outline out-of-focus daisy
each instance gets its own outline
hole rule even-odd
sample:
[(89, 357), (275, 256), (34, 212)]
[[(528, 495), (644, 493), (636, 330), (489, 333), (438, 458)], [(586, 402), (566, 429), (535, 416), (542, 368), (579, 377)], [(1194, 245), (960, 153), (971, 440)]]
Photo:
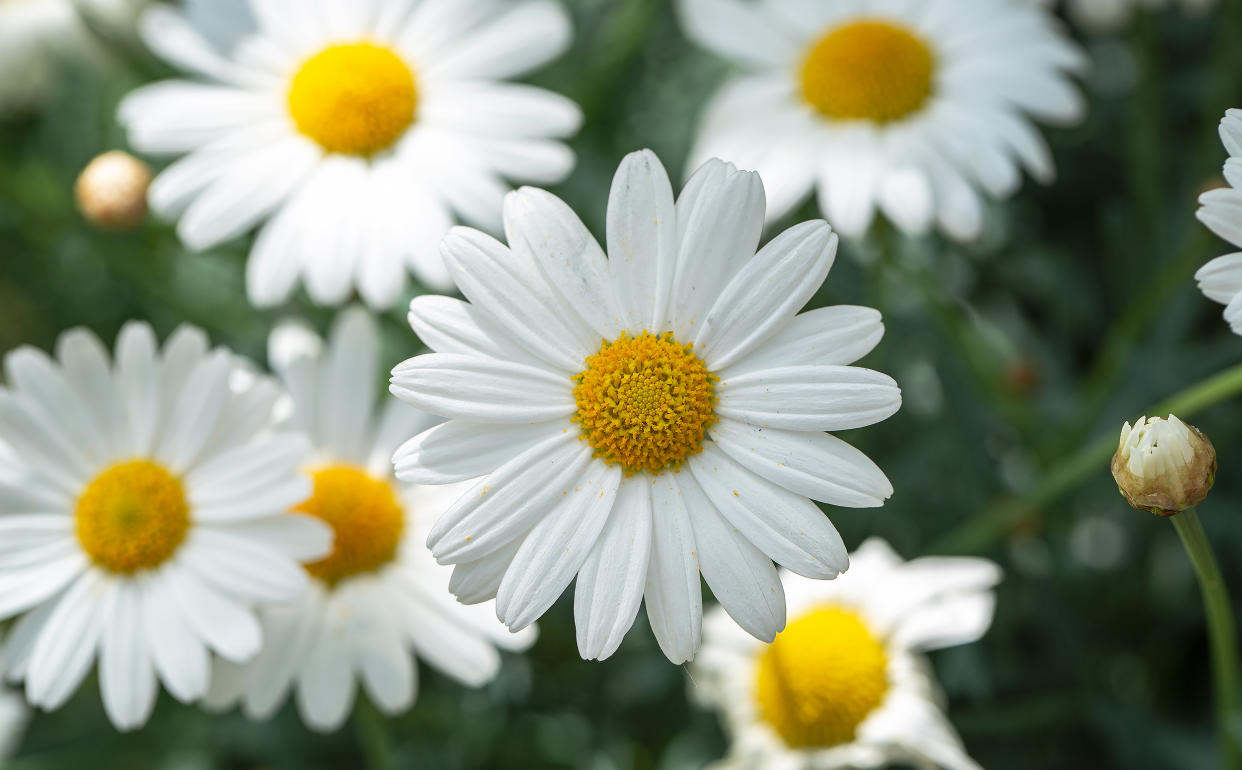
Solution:
[(942, 695), (922, 652), (977, 641), (991, 624), (995, 600), (992, 589), (1001, 576), (998, 567), (987, 560), (966, 558), (922, 558), (904, 563), (884, 541), (870, 539), (853, 554), (850, 572), (832, 583), (810, 581), (785, 572), (781, 574), (792, 620), (771, 645), (759, 643), (737, 629), (718, 608), (708, 615), (702, 652), (692, 665), (693, 694), (704, 706), (721, 711), (731, 742), (730, 753), (718, 767), (736, 770), (870, 768), (898, 764), (964, 770), (977, 770), (942, 711)]
[(31, 106), (43, 98), (53, 85), (59, 57), (68, 56), (99, 56), (101, 52), (96, 41), (83, 22), (82, 14), (92, 15), (94, 23), (108, 26), (113, 31), (129, 27), (137, 10), (146, 0), (0, 0), (0, 90), (0, 114), (14, 109)]
[(238, 360), (226, 349), (209, 350), (205, 334), (189, 326), (178, 329), (160, 351), (149, 325), (129, 323), (119, 335), (113, 364), (98, 339), (84, 329), (67, 332), (58, 341), (55, 360), (34, 349), (20, 348), (4, 358), (8, 387), (0, 389), (0, 434), (13, 449), (0, 476), (0, 619), (19, 617), (5, 645), (4, 661), (10, 681), (24, 680), (27, 700), (49, 711), (67, 701), (97, 660), (105, 711), (122, 730), (143, 725), (154, 705), (160, 681), (180, 701), (192, 702), (207, 692), (210, 651), (230, 660), (243, 661), (258, 653), (262, 635), (252, 605), (296, 600), (310, 583), (298, 560), (319, 557), (330, 548), (331, 530), (311, 517), (284, 513), (310, 493), (310, 483), (298, 470), (310, 447), (304, 436), (268, 428), (279, 390), (271, 381), (240, 373)]
[(849, 365), (873, 349), (884, 332), (878, 312), (864, 307), (828, 307), (797, 315), (824, 281), (836, 253), (837, 237), (823, 221), (805, 222), (776, 237), (756, 255), (764, 218), (764, 191), (759, 176), (713, 160), (694, 175), (676, 202), (665, 169), (649, 150), (627, 156), (614, 179), (607, 215), (608, 257), (567, 204), (541, 190), (525, 188), (507, 197), (504, 214), (509, 247), (473, 229), (457, 228), (444, 242), (445, 260), (469, 302), (424, 296), (411, 304), (410, 323), (435, 353), (413, 358), (394, 369), (392, 392), (414, 405), (451, 420), (412, 439), (395, 455), (398, 478), (437, 485), (487, 475), (438, 520), (427, 541), (440, 563), (455, 564), (453, 591), (466, 603), (496, 596), (498, 616), (517, 630), (539, 618), (576, 577), (575, 611), (579, 651), (586, 658), (606, 658), (618, 647), (645, 596), (648, 617), (661, 648), (674, 663), (688, 660), (699, 646), (701, 621), (700, 572), (724, 607), (748, 631), (769, 641), (785, 622), (784, 596), (772, 560), (810, 578), (832, 578), (848, 567), (847, 552), (832, 523), (810, 499), (851, 507), (880, 506), (893, 490), (882, 472), (862, 453), (826, 432), (866, 426), (891, 416), (900, 406), (899, 387), (887, 375)]
[(377, 329), (367, 312), (352, 309), (340, 317), (325, 352), (318, 337), (298, 326), (282, 326), (272, 335), (270, 357), (293, 395), (295, 424), (312, 436), (316, 448), (308, 471), (315, 487), (311, 497), (295, 509), (326, 521), (335, 531), (335, 549), (330, 555), (305, 567), (314, 579), (312, 589), (299, 603), (265, 609), (261, 616), (267, 646), (250, 664), (218, 666), (209, 701), (218, 706), (241, 701), (247, 715), (258, 720), (271, 716), (295, 687), (299, 710), (308, 726), (325, 731), (338, 728), (351, 712), (359, 680), (376, 707), (391, 715), (408, 709), (416, 694), (415, 657), (466, 685), (478, 686), (494, 678), (501, 660), (496, 648), (523, 650), (534, 640), (534, 628), (513, 635), (498, 622), (491, 607), (459, 605), (447, 591), (451, 570), (436, 564), (423, 543), (432, 521), (464, 491), (461, 486), (427, 487), (397, 484), (393, 478), (392, 453), (406, 436), (437, 421), (391, 398), (378, 415), (374, 408), (379, 386), (380, 351)]
[(507, 179), (547, 183), (559, 182), (574, 166), (573, 154), (560, 140), (577, 130), (581, 111), (567, 98), (531, 86), (498, 82), (531, 71), (559, 54), (571, 39), (567, 15), (554, 0), (429, 0), (386, 2), (375, 0), (264, 0), (220, 5), (198, 1), (188, 16), (166, 7), (151, 8), (143, 18), (143, 36), (155, 52), (199, 79), (155, 83), (128, 96), (119, 111), (135, 148), (153, 154), (186, 155), (158, 176), (149, 195), (154, 212), (179, 220), (178, 233), (189, 247), (202, 250), (262, 225), (250, 255), (246, 278), (250, 300), (261, 307), (284, 301), (300, 277), (318, 304), (341, 304), (355, 287), (371, 306), (388, 307), (401, 296), (407, 267), (432, 289), (447, 290), (452, 284), (436, 248), (455, 218), (496, 231)]
[[(1220, 134), (1229, 157), (1224, 167), (1224, 174), (1229, 186), (1204, 193), (1199, 200), (1201, 205), (1195, 216), (1216, 234), (1238, 248), (1242, 248), (1242, 110), (1230, 109), (1220, 124)], [(1242, 253), (1233, 253), (1211, 260), (1196, 273), (1199, 288), (1209, 299), (1225, 305), (1224, 317), (1235, 334), (1242, 334)]]
[(805, 2), (801, 0), (680, 0), (683, 24), (692, 40), (735, 63), (739, 69), (709, 102), (691, 158), (692, 165), (716, 156), (759, 171), (769, 192), (768, 219), (782, 217), (816, 189), (821, 210), (835, 229), (848, 237), (864, 234), (878, 209), (906, 233), (921, 233), (935, 223), (951, 237), (968, 240), (980, 234), (984, 218), (984, 194), (1001, 199), (1019, 190), (1023, 168), (1041, 182), (1055, 175), (1050, 152), (1033, 122), (1071, 123), (1083, 114), (1083, 100), (1068, 75), (1085, 64), (1079, 50), (1058, 30), (1053, 16), (1023, 0), (929, 0), (913, 3), (866, 0), (847, 2)]

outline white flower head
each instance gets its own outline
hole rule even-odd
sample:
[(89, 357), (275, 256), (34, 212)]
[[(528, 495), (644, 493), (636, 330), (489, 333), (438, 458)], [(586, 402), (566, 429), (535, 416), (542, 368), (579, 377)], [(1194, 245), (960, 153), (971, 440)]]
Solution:
[(1140, 418), (1133, 427), (1129, 422), (1124, 423), (1112, 465), (1113, 474), (1123, 494), (1133, 507), (1164, 515), (1171, 515), (1197, 505), (1206, 497), (1214, 482), (1217, 465), (1215, 450), (1205, 435), (1195, 427), (1186, 424), (1173, 415), (1167, 418)]
[[(1229, 157), (1224, 167), (1224, 175), (1229, 187), (1209, 191), (1201, 195), (1197, 218), (1216, 234), (1238, 248), (1242, 248), (1242, 110), (1229, 109), (1221, 122), (1220, 134)], [(1195, 275), (1200, 289), (1209, 299), (1225, 305), (1224, 317), (1234, 333), (1242, 335), (1242, 253), (1232, 253), (1212, 260), (1202, 267)]]
[(284, 513), (310, 493), (310, 483), (297, 471), (310, 449), (304, 435), (270, 429), (278, 388), (272, 381), (240, 371), (241, 362), (225, 349), (210, 350), (205, 334), (191, 327), (178, 328), (160, 351), (150, 326), (133, 321), (118, 336), (114, 363), (95, 335), (80, 329), (61, 336), (54, 358), (26, 347), (4, 357), (8, 388), (0, 388), (0, 434), (13, 450), (0, 456), (0, 619), (18, 618), (3, 652), (9, 681), (24, 680), (27, 700), (48, 711), (59, 707), (72, 695), (97, 659), (104, 707), (120, 730), (140, 727), (151, 714), (160, 682), (181, 702), (194, 702), (208, 690), (210, 652), (240, 662), (258, 653), (262, 635), (252, 608), (261, 603), (294, 601), (310, 583), (298, 561), (327, 553), (332, 531), (310, 517)]
[(706, 617), (703, 650), (691, 667), (692, 694), (701, 704), (721, 712), (732, 746), (718, 770), (828, 770), (884, 767), (894, 764), (962, 770), (979, 770), (942, 712), (940, 690), (922, 652), (977, 641), (991, 625), (995, 601), (993, 586), (1000, 580), (1000, 568), (984, 559), (932, 557), (903, 562), (884, 541), (871, 539), (851, 555), (851, 571), (832, 582), (813, 581), (782, 571), (781, 575), (792, 621), (769, 645), (745, 635), (717, 608)]
[(1019, 190), (1023, 169), (1044, 183), (1055, 175), (1051, 155), (1034, 122), (1074, 123), (1083, 115), (1083, 100), (1068, 76), (1086, 64), (1081, 52), (1058, 28), (1054, 17), (1024, 0), (928, 0), (912, 3), (866, 0), (854, 2), (806, 2), (802, 0), (679, 0), (686, 34), (701, 45), (736, 64), (738, 70), (708, 103), (690, 166), (714, 156), (760, 171), (769, 194), (768, 219), (783, 217), (815, 189), (821, 210), (837, 232), (851, 238), (864, 234), (878, 211), (907, 233), (922, 233), (934, 224), (954, 239), (970, 240), (982, 233), (985, 196), (1004, 198)]
[(451, 589), (465, 603), (497, 597), (497, 615), (512, 629), (524, 628), (545, 612), (574, 579), (579, 652), (586, 658), (606, 658), (618, 647), (644, 598), (655, 637), (670, 660), (680, 663), (692, 657), (700, 642), (700, 573), (731, 615), (756, 637), (770, 639), (785, 623), (784, 597), (772, 561), (814, 578), (832, 578), (849, 566), (845, 545), (814, 500), (851, 507), (879, 506), (893, 491), (883, 473), (862, 453), (824, 431), (848, 430), (882, 421), (899, 409), (901, 393), (891, 377), (849, 365), (872, 350), (884, 332), (878, 312), (864, 307), (828, 307), (797, 314), (823, 283), (835, 256), (837, 238), (822, 220), (797, 225), (758, 250), (765, 208), (761, 179), (720, 161), (710, 161), (694, 175), (676, 202), (665, 169), (649, 150), (627, 155), (614, 178), (607, 214), (607, 255), (569, 206), (543, 190), (523, 188), (504, 203), (508, 246), (476, 231), (458, 228), (443, 242), (444, 257), (469, 303), (443, 297), (419, 297), (411, 304), (410, 323), (434, 353), (413, 358), (394, 369), (391, 389), (400, 399), (450, 420), (412, 439), (395, 454), (398, 478), (438, 485), (485, 476), (436, 522), (427, 542), (439, 562), (456, 565)]
[(343, 303), (355, 287), (370, 306), (389, 307), (401, 297), (407, 268), (435, 291), (453, 286), (436, 248), (456, 218), (496, 232), (507, 179), (553, 184), (566, 177), (575, 160), (561, 140), (578, 129), (581, 111), (567, 98), (530, 86), (500, 82), (534, 70), (566, 49), (571, 35), (567, 14), (554, 0), (249, 0), (189, 0), (185, 13), (166, 7), (154, 7), (143, 16), (143, 38), (156, 53), (197, 78), (156, 83), (127, 96), (119, 111), (133, 145), (143, 152), (185, 156), (159, 175), (151, 189), (150, 202), (154, 212), (178, 220), (179, 237), (192, 249), (205, 249), (259, 227), (246, 270), (250, 301), (262, 307), (284, 302), (300, 278), (315, 302), (332, 305)]
[(326, 348), (316, 334), (296, 325), (283, 325), (271, 334), (269, 358), (292, 394), (291, 422), (312, 437), (315, 447), (306, 471), (313, 480), (313, 494), (295, 509), (328, 522), (336, 534), (333, 553), (305, 566), (313, 578), (311, 590), (295, 604), (264, 609), (260, 615), (267, 643), (259, 656), (245, 666), (223, 663), (216, 668), (208, 704), (221, 708), (240, 701), (246, 714), (255, 720), (272, 716), (293, 689), (302, 719), (315, 730), (337, 729), (351, 712), (359, 682), (378, 709), (392, 715), (409, 709), (416, 695), (415, 657), (468, 686), (480, 686), (495, 677), (501, 661), (497, 648), (522, 651), (535, 640), (533, 627), (514, 635), (498, 622), (491, 607), (459, 605), (448, 591), (451, 569), (436, 564), (423, 544), (432, 521), (464, 491), (460, 485), (433, 487), (399, 484), (393, 479), (392, 453), (404, 438), (439, 421), (391, 398), (379, 410), (375, 401), (380, 388), (380, 343), (373, 318), (355, 307), (340, 314)]

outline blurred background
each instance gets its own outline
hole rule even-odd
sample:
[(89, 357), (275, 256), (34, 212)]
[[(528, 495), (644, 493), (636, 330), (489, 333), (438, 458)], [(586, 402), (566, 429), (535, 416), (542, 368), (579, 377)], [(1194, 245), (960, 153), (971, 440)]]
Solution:
[[(883, 510), (828, 510), (851, 548), (870, 535), (884, 536), (907, 558), (930, 553), (986, 554), (1005, 568), (995, 625), (982, 642), (933, 655), (953, 720), (972, 755), (987, 768), (1207, 768), (1214, 762), (1207, 647), (1197, 586), (1171, 525), (1126, 507), (1106, 470), (1122, 421), (1135, 419), (1167, 397), (1242, 361), (1242, 344), (1191, 280), (1197, 266), (1228, 249), (1193, 218), (1198, 192), (1218, 185), (1224, 154), (1215, 128), (1226, 107), (1242, 106), (1242, 3), (1227, 0), (1206, 17), (1172, 10), (1138, 15), (1124, 28), (1102, 35), (1074, 29), (1094, 64), (1082, 85), (1090, 104), (1089, 118), (1077, 129), (1048, 131), (1060, 178), (1047, 188), (1029, 182), (1015, 199), (992, 207), (984, 239), (966, 248), (931, 237), (915, 241), (881, 225), (863, 242), (847, 243), (814, 304), (867, 304), (885, 312), (887, 339), (863, 364), (895, 375), (905, 391), (905, 407), (894, 419), (845, 437), (873, 457), (891, 477), (897, 493)], [(290, 707), (267, 725), (205, 715), (164, 696), (148, 727), (120, 736), (108, 725), (93, 682), (59, 713), (36, 716), (15, 758), (0, 765), (15, 770), (74, 768), (181, 770), (249, 768), (697, 768), (724, 754), (725, 740), (716, 718), (690, 704), (688, 673), (663, 659), (641, 617), (617, 654), (602, 665), (577, 659), (568, 594), (541, 622), (541, 640), (527, 656), (509, 656), (500, 679), (480, 691), (465, 690), (422, 666), (419, 702), (410, 713), (389, 721), (359, 719), (334, 736), (304, 730)], [(184, 321), (206, 328), (216, 341), (263, 361), (267, 331), (280, 318), (298, 314), (325, 329), (332, 315), (302, 297), (276, 312), (248, 307), (242, 280), (247, 243), (188, 254), (165, 223), (151, 222), (127, 234), (101, 234), (75, 211), (72, 183), (92, 156), (126, 146), (113, 114), (122, 94), (169, 72), (106, 21), (102, 38), (83, 29), (59, 41), (60, 54), (36, 70), (8, 70), (0, 29), (0, 79), (15, 84), (0, 115), (0, 354), (25, 343), (49, 350), (60, 331), (83, 324), (110, 341), (127, 318), (149, 319), (162, 336)], [(699, 110), (726, 68), (685, 41), (665, 0), (566, 0), (577, 25), (575, 48), (532, 80), (580, 102), (587, 122), (574, 143), (580, 166), (557, 192), (602, 236), (608, 185), (623, 154), (652, 147), (675, 175), (683, 166)], [(1234, 396), (1187, 417), (1213, 438), (1222, 460), (1216, 489), (1200, 511), (1235, 595), (1242, 593), (1242, 402)], [(393, 364), (421, 350), (400, 311), (384, 319), (386, 362)], [(818, 214), (809, 206), (773, 230)]]

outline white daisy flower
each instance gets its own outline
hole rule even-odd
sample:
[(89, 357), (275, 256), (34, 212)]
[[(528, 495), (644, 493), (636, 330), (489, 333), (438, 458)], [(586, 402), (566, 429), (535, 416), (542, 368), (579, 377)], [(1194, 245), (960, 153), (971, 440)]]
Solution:
[(700, 572), (724, 607), (750, 632), (769, 641), (785, 623), (784, 599), (772, 560), (810, 577), (830, 579), (848, 567), (846, 549), (831, 522), (810, 499), (851, 507), (880, 506), (893, 490), (882, 472), (865, 455), (828, 433), (878, 423), (899, 409), (901, 392), (889, 376), (849, 365), (875, 347), (884, 332), (878, 312), (864, 307), (829, 307), (797, 314), (819, 289), (834, 259), (838, 239), (823, 221), (806, 222), (778, 236), (757, 253), (766, 204), (759, 175), (713, 160), (694, 175), (676, 202), (665, 169), (649, 150), (627, 156), (614, 179), (607, 215), (608, 257), (567, 204), (541, 190), (524, 188), (506, 198), (504, 214), (509, 247), (473, 229), (456, 228), (443, 243), (444, 259), (469, 302), (428, 295), (411, 303), (411, 326), (435, 352), (412, 359), (394, 369), (392, 391), (404, 401), (451, 419), (404, 444), (395, 457), (399, 479), (437, 485), (487, 475), (438, 520), (427, 541), (440, 563), (456, 565), (451, 589), (466, 604), (496, 597), (498, 617), (513, 629), (523, 629), (546, 611), (576, 576), (575, 609), (579, 651), (586, 658), (606, 658), (619, 646), (644, 596), (654, 634), (667, 657), (679, 663), (692, 657), (700, 641)]
[(192, 702), (207, 692), (210, 652), (241, 662), (258, 653), (262, 635), (252, 605), (296, 600), (310, 583), (298, 560), (319, 557), (331, 547), (331, 530), (309, 517), (284, 514), (310, 493), (310, 482), (297, 471), (310, 449), (305, 436), (268, 429), (279, 390), (273, 382), (239, 371), (239, 361), (226, 349), (209, 350), (206, 335), (194, 328), (180, 327), (160, 351), (150, 326), (133, 321), (118, 336), (114, 365), (97, 337), (84, 330), (68, 331), (58, 341), (55, 360), (32, 348), (20, 348), (4, 358), (8, 387), (0, 389), (0, 434), (12, 448), (0, 478), (0, 620), (19, 617), (3, 651), (9, 681), (25, 680), (26, 697), (32, 704), (52, 711), (70, 698), (97, 659), (104, 706), (114, 725), (123, 730), (143, 725), (151, 713), (160, 681), (179, 701)]
[(305, 566), (314, 579), (312, 589), (299, 603), (265, 609), (261, 616), (267, 645), (259, 656), (245, 666), (218, 666), (209, 702), (222, 706), (239, 701), (252, 719), (270, 718), (294, 687), (303, 721), (316, 730), (336, 730), (351, 712), (359, 680), (370, 699), (382, 712), (395, 715), (411, 707), (416, 693), (415, 657), (468, 686), (479, 686), (493, 679), (501, 665), (497, 649), (524, 650), (534, 641), (534, 628), (512, 635), (486, 606), (466, 607), (455, 602), (448, 590), (451, 569), (437, 565), (423, 544), (432, 521), (464, 491), (461, 486), (431, 487), (395, 484), (391, 456), (402, 439), (439, 421), (391, 398), (375, 415), (380, 355), (378, 332), (370, 315), (355, 309), (341, 314), (325, 352), (318, 337), (299, 326), (285, 325), (272, 334), (270, 358), (293, 395), (293, 421), (314, 438), (315, 454), (309, 466), (314, 493), (295, 509), (326, 521), (335, 531), (335, 549), (328, 557)]
[(853, 238), (865, 233), (878, 210), (906, 233), (922, 233), (934, 223), (950, 236), (962, 240), (978, 237), (984, 222), (984, 195), (1003, 199), (1021, 187), (1021, 168), (1044, 183), (1055, 176), (1051, 153), (1033, 122), (1072, 123), (1083, 115), (1083, 99), (1068, 75), (1086, 63), (1079, 50), (1058, 30), (1053, 16), (1023, 0), (927, 0), (923, 2), (766, 0), (680, 0), (683, 23), (690, 38), (740, 67), (708, 103), (690, 165), (718, 156), (760, 172), (769, 193), (768, 219), (779, 219), (817, 189), (820, 209), (838, 232)]
[(102, 53), (96, 41), (83, 22), (80, 14), (92, 14), (96, 23), (105, 24), (115, 30), (131, 26), (136, 10), (145, 0), (0, 0), (0, 74), (0, 110), (32, 106), (43, 99), (54, 84), (58, 58), (65, 56), (98, 56)]
[(692, 668), (692, 695), (706, 706), (721, 712), (732, 747), (718, 770), (825, 770), (884, 767), (893, 764), (953, 770), (979, 770), (942, 712), (942, 695), (922, 652), (977, 641), (991, 624), (995, 600), (992, 588), (1000, 579), (1000, 569), (988, 560), (969, 558), (923, 558), (905, 562), (882, 540), (871, 539), (854, 552), (850, 572), (832, 583), (812, 581), (781, 571), (792, 620), (770, 645), (758, 642), (739, 631), (718, 608), (707, 617), (703, 649)]
[(574, 165), (574, 154), (559, 140), (576, 132), (581, 113), (572, 101), (543, 89), (500, 81), (525, 74), (560, 54), (571, 40), (567, 15), (554, 0), (305, 0), (193, 1), (185, 14), (167, 7), (154, 7), (143, 16), (142, 35), (156, 53), (199, 79), (158, 82), (127, 96), (119, 111), (135, 148), (152, 154), (187, 155), (160, 174), (150, 190), (153, 211), (179, 221), (178, 234), (189, 248), (206, 249), (261, 225), (246, 269), (251, 302), (265, 307), (285, 301), (300, 277), (315, 302), (332, 305), (345, 301), (353, 288), (373, 307), (389, 307), (401, 296), (407, 267), (430, 288), (443, 292), (453, 286), (436, 248), (456, 216), (475, 226), (497, 231), (506, 178), (550, 184), (565, 178)]
[[(1201, 196), (1197, 218), (1216, 234), (1238, 248), (1242, 248), (1242, 109), (1229, 109), (1220, 126), (1220, 134), (1229, 157), (1224, 167), (1224, 175), (1230, 187), (1208, 191)], [(1195, 274), (1200, 290), (1211, 300), (1226, 305), (1224, 316), (1234, 333), (1242, 335), (1242, 253), (1233, 253), (1211, 260)]]

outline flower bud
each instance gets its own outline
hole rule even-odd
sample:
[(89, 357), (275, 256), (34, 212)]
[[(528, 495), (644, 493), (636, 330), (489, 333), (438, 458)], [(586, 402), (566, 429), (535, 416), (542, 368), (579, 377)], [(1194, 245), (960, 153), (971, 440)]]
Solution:
[(1127, 421), (1121, 432), (1119, 447), (1112, 461), (1112, 472), (1122, 494), (1133, 507), (1164, 516), (1171, 516), (1197, 505), (1206, 497), (1212, 486), (1217, 468), (1216, 452), (1209, 439), (1199, 430), (1170, 415), (1167, 420), (1160, 418), (1142, 418), (1132, 427)]
[(147, 209), (146, 197), (152, 174), (143, 162), (122, 151), (111, 151), (99, 155), (82, 170), (75, 184), (75, 195), (78, 207), (85, 219), (98, 228), (106, 230), (122, 230), (134, 228), (143, 222)]

